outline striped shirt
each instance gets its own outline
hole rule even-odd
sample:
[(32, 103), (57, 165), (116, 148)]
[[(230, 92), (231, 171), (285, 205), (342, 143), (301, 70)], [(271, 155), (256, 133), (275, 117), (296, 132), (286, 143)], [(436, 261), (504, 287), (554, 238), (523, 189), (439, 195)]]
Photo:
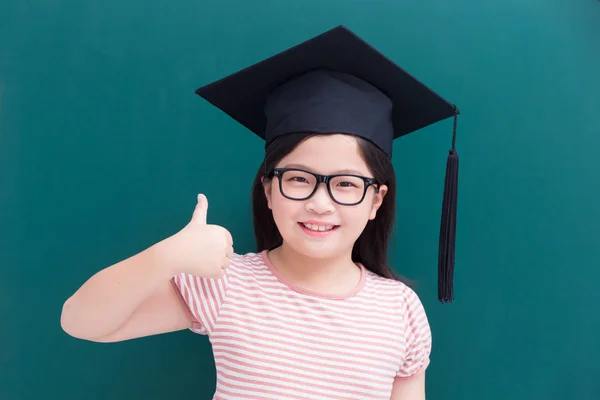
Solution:
[(415, 292), (403, 283), (376, 275), (362, 266), (360, 282), (352, 292), (344, 296), (325, 296), (297, 287), (286, 281), (270, 262), (266, 252), (235, 255), (225, 276), (217, 279), (203, 278), (181, 273), (173, 277), (172, 281), (186, 306), (192, 321), (191, 331), (209, 336), (214, 355), (217, 375), (216, 391), (213, 399), (389, 399), (394, 381), (420, 373), (428, 366), (431, 347), (431, 332), (424, 309)]

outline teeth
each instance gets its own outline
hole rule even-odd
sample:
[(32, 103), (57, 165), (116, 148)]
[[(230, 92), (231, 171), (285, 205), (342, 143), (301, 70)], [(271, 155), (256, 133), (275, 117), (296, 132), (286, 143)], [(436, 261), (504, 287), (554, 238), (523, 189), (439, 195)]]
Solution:
[(304, 226), (308, 229), (315, 231), (328, 231), (332, 229), (335, 226), (331, 225), (326, 226), (322, 225), (318, 225), (303, 223)]

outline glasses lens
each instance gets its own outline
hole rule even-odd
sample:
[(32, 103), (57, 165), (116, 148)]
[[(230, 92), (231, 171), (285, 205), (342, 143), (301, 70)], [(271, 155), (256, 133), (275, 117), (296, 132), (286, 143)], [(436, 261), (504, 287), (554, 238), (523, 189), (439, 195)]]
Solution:
[(344, 204), (351, 204), (359, 202), (363, 196), (364, 193), (365, 183), (361, 178), (346, 175), (344, 176), (338, 176), (333, 178), (330, 182), (331, 192), (334, 199), (338, 202)]
[(281, 183), (282, 191), (284, 195), (294, 199), (303, 199), (309, 196), (313, 191), (316, 184), (316, 177), (306, 172), (291, 170), (284, 172), (281, 178)]

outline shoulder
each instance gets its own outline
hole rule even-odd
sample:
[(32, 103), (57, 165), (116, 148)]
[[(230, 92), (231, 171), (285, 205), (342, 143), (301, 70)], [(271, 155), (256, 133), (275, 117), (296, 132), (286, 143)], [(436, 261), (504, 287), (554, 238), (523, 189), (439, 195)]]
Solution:
[(250, 277), (260, 275), (261, 276), (267, 275), (269, 269), (265, 261), (264, 252), (258, 252), (248, 251), (250, 252), (238, 253), (234, 253), (230, 259), (230, 264), (226, 274), (230, 277), (237, 277), (244, 280)]
[(382, 277), (369, 271), (367, 275), (368, 285), (367, 295), (386, 307), (390, 314), (396, 316), (403, 324), (416, 325), (428, 324), (426, 312), (423, 304), (419, 296), (415, 290), (407, 284), (401, 281), (389, 278)]
[(417, 306), (422, 306), (420, 299), (415, 290), (405, 283), (396, 279), (386, 278), (378, 275), (370, 271), (367, 271), (367, 278), (372, 295), (378, 295), (390, 300), (397, 306), (401, 306), (407, 309), (413, 308)]
[(251, 252), (239, 253), (234, 253), (232, 256), (232, 261), (238, 262), (241, 263), (257, 263), (262, 261), (262, 253), (260, 252), (253, 252), (249, 251)]
[(262, 252), (247, 252), (243, 253), (234, 253), (230, 259), (231, 265), (234, 267), (248, 269), (260, 268), (264, 267), (264, 260)]

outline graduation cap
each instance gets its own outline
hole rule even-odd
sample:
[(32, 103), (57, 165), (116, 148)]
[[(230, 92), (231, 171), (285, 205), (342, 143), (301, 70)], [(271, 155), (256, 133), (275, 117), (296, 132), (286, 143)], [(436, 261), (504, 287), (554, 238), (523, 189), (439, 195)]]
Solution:
[(454, 129), (447, 163), (440, 232), (438, 270), (438, 297), (441, 302), (451, 302), (453, 298), (453, 284), (458, 176), (458, 156), (455, 150), (457, 107), (445, 100), (383, 55), (344, 26), (339, 26), (264, 60), (196, 90), (196, 94), (202, 97), (264, 140), (266, 147), (279, 136), (295, 132), (344, 133), (356, 135), (372, 142), (391, 157), (393, 140), (449, 117), (454, 117)]

